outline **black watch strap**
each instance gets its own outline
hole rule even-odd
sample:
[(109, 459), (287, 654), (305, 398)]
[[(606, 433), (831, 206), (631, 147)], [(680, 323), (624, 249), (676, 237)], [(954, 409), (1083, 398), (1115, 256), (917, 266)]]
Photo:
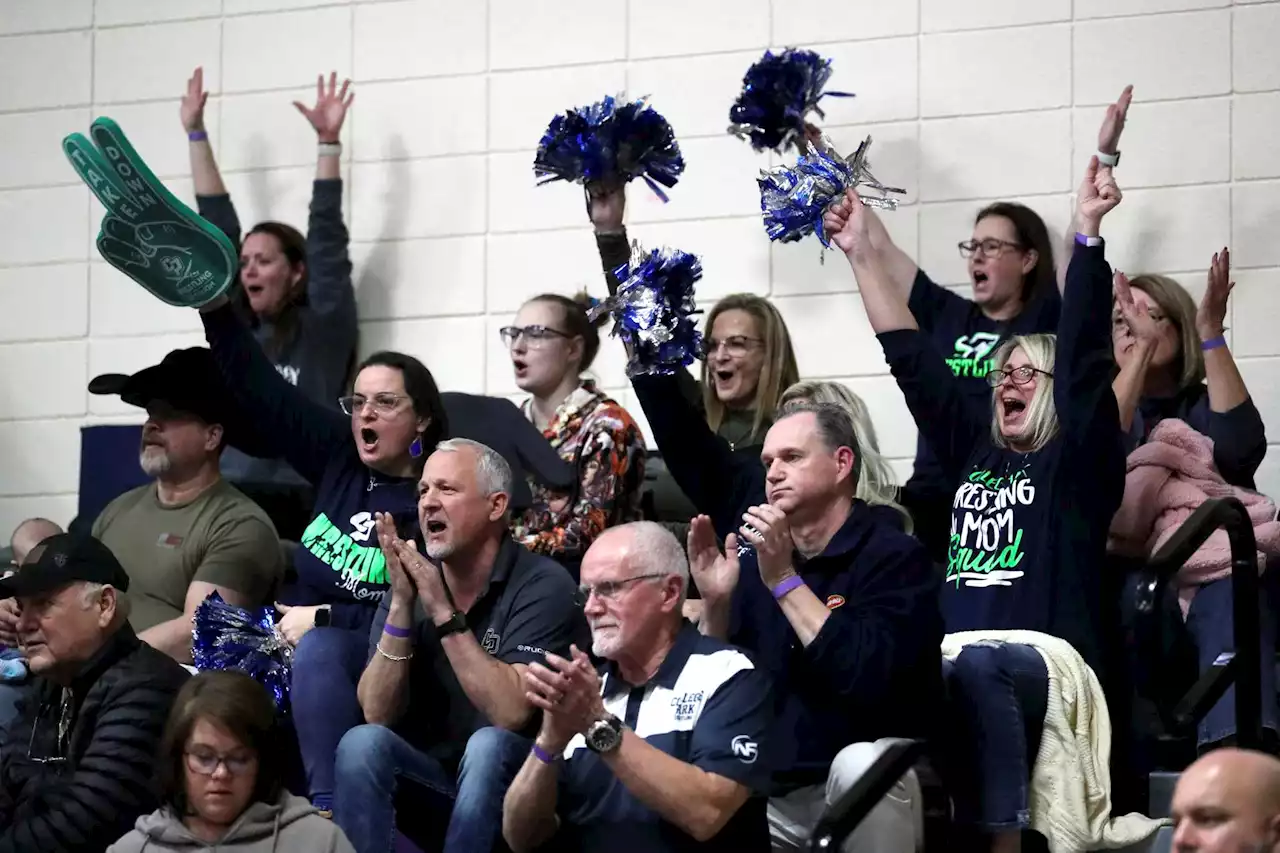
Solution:
[(461, 611), (454, 611), (448, 620), (440, 624), (435, 626), (437, 636), (440, 640), (450, 635), (467, 631), (469, 626), (466, 621), (465, 616)]
[(330, 627), (332, 623), (332, 614), (329, 606), (320, 606), (316, 611), (314, 621), (315, 627)]

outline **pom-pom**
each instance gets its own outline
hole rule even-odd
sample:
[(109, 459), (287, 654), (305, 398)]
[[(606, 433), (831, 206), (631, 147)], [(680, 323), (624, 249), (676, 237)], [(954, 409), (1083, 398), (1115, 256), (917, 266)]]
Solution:
[(694, 255), (674, 249), (656, 249), (647, 252), (634, 244), (631, 262), (616, 269), (615, 275), (621, 283), (616, 293), (593, 309), (590, 316), (593, 321), (606, 312), (615, 319), (613, 333), (628, 344), (631, 355), (627, 370), (628, 376), (670, 374), (694, 361), (699, 353), (702, 338), (692, 318), (697, 312), (694, 297), (694, 285), (702, 276), (700, 260)]
[(769, 51), (749, 68), (743, 80), (743, 90), (730, 110), (730, 133), (748, 140), (757, 151), (771, 150), (780, 151), (791, 145), (799, 146), (804, 137), (806, 116), (811, 112), (825, 118), (818, 101), (825, 96), (852, 97), (851, 93), (823, 90), (832, 74), (831, 61), (812, 51), (788, 48), (778, 55)]
[(558, 180), (587, 184), (602, 182), (608, 185), (620, 186), (636, 178), (642, 178), (664, 202), (668, 198), (658, 185), (670, 188), (676, 184), (685, 166), (671, 126), (664, 117), (648, 106), (644, 99), (620, 104), (611, 96), (606, 96), (602, 101), (587, 107), (570, 110), (553, 118), (542, 138), (535, 156), (534, 171), (542, 184)]
[(216, 591), (196, 607), (193, 632), (193, 662), (197, 670), (236, 670), (248, 674), (269, 690), (278, 709), (285, 710), (288, 704), (293, 649), (275, 627), (273, 610), (267, 607), (248, 610), (227, 603)]
[(864, 205), (886, 209), (896, 209), (897, 200), (887, 197), (889, 193), (904, 194), (904, 189), (884, 186), (870, 173), (867, 155), (871, 141), (869, 136), (852, 157), (841, 159), (827, 143), (813, 146), (809, 152), (801, 156), (794, 167), (784, 166), (761, 172), (758, 182), (761, 193), (761, 205), (765, 227), (771, 240), (783, 242), (797, 241), (814, 232), (825, 248), (830, 244), (821, 223), (827, 208), (850, 188), (868, 186), (879, 192), (880, 196), (862, 195)]

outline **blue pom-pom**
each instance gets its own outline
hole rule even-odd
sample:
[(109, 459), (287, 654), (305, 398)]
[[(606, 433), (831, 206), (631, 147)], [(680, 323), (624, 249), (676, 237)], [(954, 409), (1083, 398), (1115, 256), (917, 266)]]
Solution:
[(283, 711), (287, 709), (291, 678), (292, 648), (276, 629), (273, 608), (244, 609), (227, 603), (217, 592), (213, 592), (196, 608), (193, 631), (193, 663), (197, 670), (234, 670), (246, 673), (262, 684), (271, 694), (277, 708)]
[(852, 97), (849, 92), (823, 91), (832, 73), (831, 62), (812, 51), (788, 48), (778, 55), (768, 50), (762, 58), (750, 67), (744, 77), (742, 93), (730, 110), (730, 132), (748, 140), (757, 151), (771, 150), (780, 151), (804, 138), (805, 117), (811, 112), (823, 117), (819, 102), (823, 96)]
[(534, 171), (542, 184), (558, 180), (588, 184), (600, 182), (618, 187), (636, 178), (644, 179), (661, 199), (668, 200), (659, 185), (669, 188), (676, 184), (685, 166), (672, 129), (667, 120), (641, 100), (620, 104), (611, 96), (606, 96), (602, 101), (587, 107), (570, 110), (553, 118), (541, 140), (535, 156)]
[(630, 262), (617, 268), (614, 273), (621, 283), (616, 294), (603, 301), (590, 313), (593, 320), (607, 311), (615, 320), (613, 332), (629, 344), (631, 355), (627, 371), (629, 376), (653, 374), (671, 374), (694, 361), (700, 354), (701, 336), (692, 317), (697, 313), (693, 287), (702, 276), (701, 261), (693, 254), (671, 249), (655, 249), (646, 253), (637, 247)]

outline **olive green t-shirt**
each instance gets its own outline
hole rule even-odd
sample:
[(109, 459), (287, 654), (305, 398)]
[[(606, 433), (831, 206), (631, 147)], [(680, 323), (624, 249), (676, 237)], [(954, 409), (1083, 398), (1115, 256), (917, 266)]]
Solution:
[(109, 547), (129, 576), (130, 624), (137, 633), (164, 622), (179, 617), (184, 611), (188, 588), (193, 581), (201, 581), (239, 592), (255, 606), (266, 605), (283, 574), (283, 555), (273, 523), (261, 508), (224, 479), (185, 504), (164, 507), (158, 500), (155, 483), (144, 485), (116, 498), (103, 510), (93, 525), (93, 535)]

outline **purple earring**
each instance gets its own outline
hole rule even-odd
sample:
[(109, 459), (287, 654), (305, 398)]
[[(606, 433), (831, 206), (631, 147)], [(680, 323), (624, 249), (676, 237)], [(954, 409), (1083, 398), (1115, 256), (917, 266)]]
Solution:
[(412, 458), (418, 458), (422, 456), (423, 450), (421, 435), (419, 435), (414, 440), (409, 447), (409, 453)]

